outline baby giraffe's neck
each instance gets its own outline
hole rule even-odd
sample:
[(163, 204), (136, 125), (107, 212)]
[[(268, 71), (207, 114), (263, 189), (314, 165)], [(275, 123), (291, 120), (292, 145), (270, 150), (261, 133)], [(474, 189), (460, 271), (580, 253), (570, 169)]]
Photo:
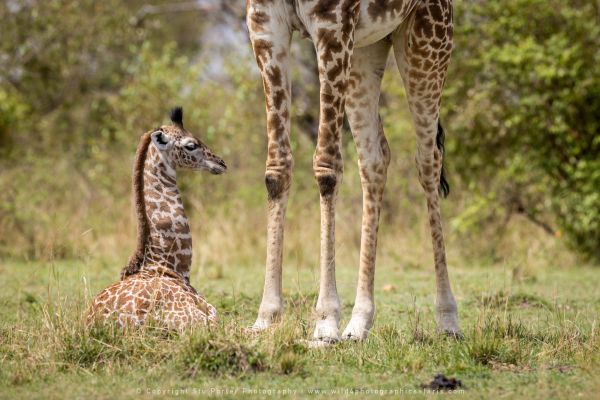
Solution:
[(144, 264), (149, 265), (154, 263), (162, 265), (179, 273), (188, 281), (192, 257), (192, 240), (188, 222), (176, 183), (176, 175), (175, 170), (161, 155), (154, 145), (150, 142), (144, 166), (143, 188), (143, 198), (148, 225), (148, 238), (146, 244)]

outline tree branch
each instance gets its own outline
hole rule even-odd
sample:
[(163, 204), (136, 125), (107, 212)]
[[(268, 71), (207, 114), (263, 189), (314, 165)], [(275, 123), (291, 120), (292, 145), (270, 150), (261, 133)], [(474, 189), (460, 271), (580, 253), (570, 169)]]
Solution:
[(136, 14), (133, 20), (133, 25), (138, 26), (142, 24), (144, 20), (147, 16), (170, 13), (175, 13), (191, 11), (196, 11), (215, 12), (220, 8), (212, 3), (201, 0), (197, 0), (195, 1), (187, 1), (155, 5), (147, 4), (141, 7)]

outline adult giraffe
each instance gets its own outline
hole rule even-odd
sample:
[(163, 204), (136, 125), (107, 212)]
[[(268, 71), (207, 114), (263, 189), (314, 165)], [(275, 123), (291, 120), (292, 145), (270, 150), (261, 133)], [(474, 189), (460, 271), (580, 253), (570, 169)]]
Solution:
[(378, 111), (381, 81), (389, 51), (392, 46), (404, 83), (417, 137), (416, 161), (419, 179), (426, 195), (434, 254), (437, 289), (436, 311), (439, 330), (454, 335), (460, 334), (456, 303), (452, 293), (447, 272), (439, 203), (440, 194), (447, 195), (448, 185), (442, 174), (443, 131), (439, 122), (440, 99), (452, 48), (452, 0), (247, 0), (247, 23), (256, 60), (261, 72), (266, 100), (268, 145), (265, 180), (268, 193), (268, 220), (266, 277), (261, 305), (253, 329), (264, 330), (282, 313), (282, 256), (284, 221), (293, 164), (289, 140), (291, 92), (289, 73), (290, 44), (293, 31), (298, 31), (313, 42), (316, 50), (320, 87), (320, 112), (317, 143), (313, 161), (314, 174), (320, 191), (321, 223), (320, 290), (316, 308), (317, 318), (314, 339), (325, 342), (339, 341), (340, 304), (335, 282), (335, 206), (337, 193), (343, 170), (340, 142), (344, 111), (347, 115), (357, 149), (363, 193), (363, 208), (359, 276), (355, 303), (350, 321), (342, 335), (344, 339), (363, 340), (373, 323), (375, 309), (373, 291), (378, 222), (390, 155)]

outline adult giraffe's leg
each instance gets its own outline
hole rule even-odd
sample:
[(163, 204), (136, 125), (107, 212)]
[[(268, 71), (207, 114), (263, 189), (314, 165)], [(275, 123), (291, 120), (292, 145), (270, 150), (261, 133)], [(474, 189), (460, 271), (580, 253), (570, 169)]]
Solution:
[[(343, 168), (341, 149), (341, 129), (343, 121), (346, 89), (347, 89), (353, 45), (354, 29), (358, 16), (360, 0), (348, 0), (342, 3), (336, 13), (328, 12), (328, 6), (319, 7), (315, 6), (313, 13), (312, 37), (316, 50), (320, 84), (320, 112), (317, 144), (313, 160), (313, 167), (320, 194), (321, 224), (320, 289), (316, 307), (316, 327), (313, 335), (315, 339), (326, 342), (335, 342), (339, 339), (340, 304), (336, 286), (335, 271), (335, 207), (338, 188), (342, 178)], [(335, 23), (331, 21), (332, 14), (336, 19)]]
[(444, 245), (439, 200), (439, 192), (443, 153), (438, 139), (439, 113), (442, 91), (452, 48), (452, 5), (450, 0), (427, 0), (420, 3), (409, 20), (393, 34), (393, 45), (396, 58), (405, 86), (409, 105), (412, 114), (417, 136), (417, 147), (416, 160), (419, 179), (426, 195), (433, 246), (436, 276), (437, 291), (436, 310), (439, 330), (447, 333), (456, 335), (460, 333), (457, 314), (457, 306), (449, 283)]
[(288, 66), (291, 32), (288, 25), (278, 18), (279, 12), (273, 9), (277, 6), (270, 3), (251, 1), (246, 16), (253, 48), (263, 81), (266, 104), (268, 145), (265, 179), (268, 197), (267, 248), (266, 270), (263, 294), (257, 319), (253, 326), (254, 330), (264, 330), (283, 312), (282, 290), (282, 263), (284, 222), (293, 164), (289, 138), (291, 89), (288, 71)]
[(375, 309), (373, 292), (377, 238), (380, 210), (390, 156), (389, 148), (383, 130), (379, 114), (379, 106), (380, 86), (391, 44), (390, 39), (384, 39), (374, 44), (354, 50), (345, 107), (357, 150), (360, 175), (363, 193), (363, 205), (360, 260), (356, 297), (351, 319), (342, 335), (343, 339), (361, 340), (366, 338), (373, 323)]

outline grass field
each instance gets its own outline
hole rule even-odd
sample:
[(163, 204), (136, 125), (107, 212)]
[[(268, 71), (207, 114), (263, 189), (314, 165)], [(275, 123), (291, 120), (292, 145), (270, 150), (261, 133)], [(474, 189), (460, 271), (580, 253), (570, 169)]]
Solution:
[[(363, 343), (343, 343), (326, 349), (308, 349), (301, 340), (309, 337), (312, 329), (311, 310), (315, 302), (318, 269), (288, 267), (285, 271), (286, 315), (279, 325), (258, 338), (245, 335), (242, 328), (252, 323), (260, 299), (263, 271), (260, 265), (224, 268), (219, 271), (195, 271), (192, 281), (220, 311), (222, 325), (214, 331), (175, 335), (153, 330), (123, 334), (108, 327), (88, 332), (83, 329), (81, 316), (91, 293), (95, 294), (118, 275), (118, 265), (105, 261), (64, 261), (52, 263), (3, 263), (0, 267), (1, 290), (0, 299), (0, 398), (60, 398), (69, 397), (120, 398), (140, 395), (198, 397), (217, 394), (227, 397), (287, 394), (291, 397), (356, 397), (399, 393), (413, 397), (427, 396), (420, 387), (439, 372), (462, 380), (462, 390), (451, 395), (472, 398), (490, 398), (520, 396), (531, 398), (593, 398), (599, 391), (600, 337), (597, 324), (600, 307), (598, 270), (589, 268), (514, 271), (498, 266), (452, 268), (452, 274), (465, 339), (458, 341), (436, 335), (433, 317), (434, 275), (425, 267), (380, 265), (376, 280), (377, 320), (369, 339)], [(338, 284), (344, 304), (342, 325), (350, 318), (356, 269), (342, 265), (338, 269)]]

